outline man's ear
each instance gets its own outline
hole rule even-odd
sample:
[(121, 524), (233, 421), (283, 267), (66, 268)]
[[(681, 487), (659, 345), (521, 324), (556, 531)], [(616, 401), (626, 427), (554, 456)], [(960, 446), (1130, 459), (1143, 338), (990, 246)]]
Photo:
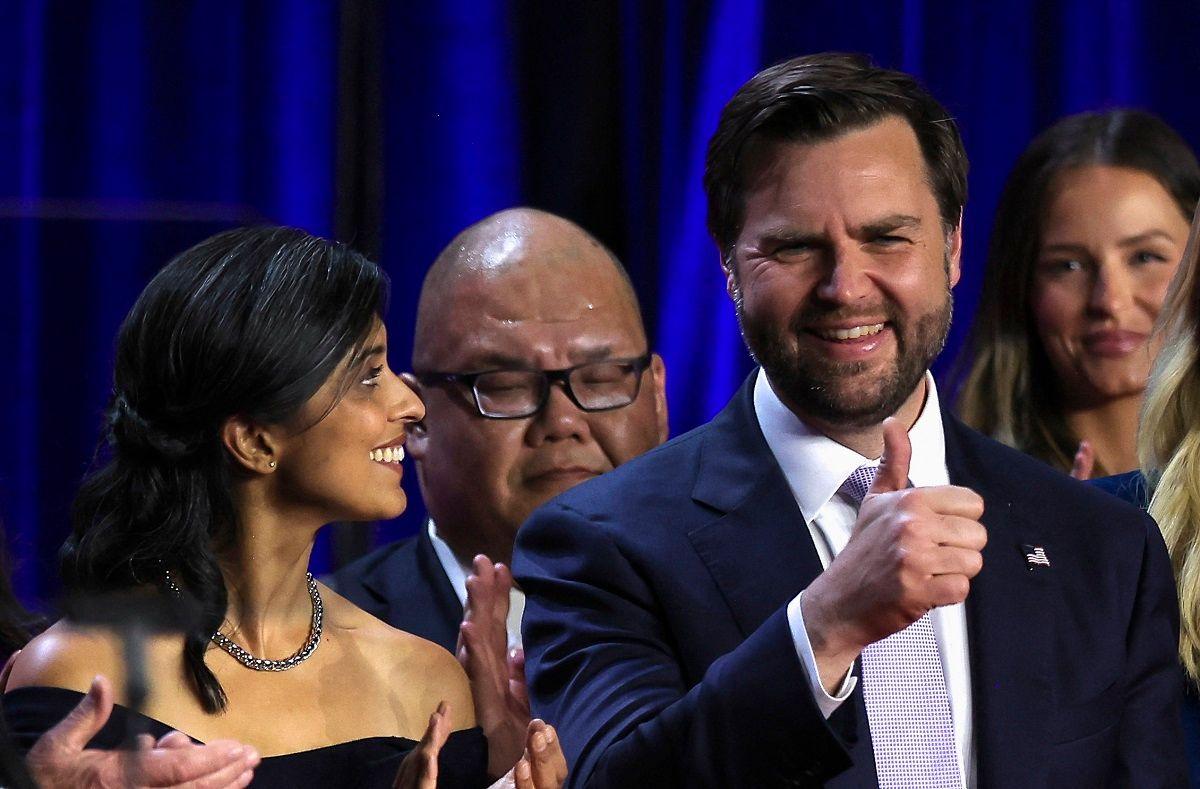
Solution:
[(963, 229), (963, 212), (960, 208), (960, 214), (957, 225), (947, 235), (946, 241), (947, 245), (948, 278), (951, 288), (957, 284), (961, 276), (962, 233)]
[(651, 371), (654, 384), (655, 407), (659, 444), (663, 443), (669, 438), (669, 418), (666, 391), (666, 378), (665, 365), (661, 356), (656, 353), (651, 358)]
[(734, 255), (732, 249), (726, 254), (721, 255), (721, 264), (726, 280), (726, 290), (729, 297), (732, 301), (737, 302), (737, 296), (738, 286), (736, 274)]
[[(428, 447), (428, 437), (426, 427), (423, 420), (411, 423), (407, 427), (408, 438), (405, 443), (407, 454), (417, 461), (423, 460)], [(400, 375), (403, 382), (424, 402), (425, 398), (422, 393), (420, 384), (413, 373), (406, 372)]]
[(223, 445), (235, 462), (244, 469), (253, 473), (270, 474), (278, 467), (280, 446), (274, 429), (260, 424), (243, 415), (234, 415), (225, 420), (221, 429), (221, 437)]

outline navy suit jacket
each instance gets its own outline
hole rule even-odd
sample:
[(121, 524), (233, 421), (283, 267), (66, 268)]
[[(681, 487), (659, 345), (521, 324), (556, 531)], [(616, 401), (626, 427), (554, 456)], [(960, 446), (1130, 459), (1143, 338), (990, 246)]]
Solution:
[[(827, 721), (815, 704), (788, 627), (785, 605), (823, 570), (809, 531), (753, 414), (752, 378), (715, 420), (551, 501), (535, 513), (518, 534), (514, 571), (527, 594), (523, 636), (534, 713), (556, 724), (572, 768), (571, 787), (673, 787), (876, 786), (870, 735), (860, 689)], [(948, 413), (943, 415), (950, 480), (983, 495), (989, 540), (967, 603), (977, 777), (979, 787), (1104, 786), (1179, 786), (1186, 780), (1178, 707), (1182, 688), (1176, 664), (1177, 610), (1169, 562), (1158, 531), (1146, 515), (965, 427)], [(1025, 545), (1043, 547), (1051, 567), (1029, 566)]]
[(425, 524), (416, 535), (410, 539), (390, 544), (345, 566), (332, 576), (332, 587), (339, 593), (360, 607), (398, 629), (420, 636), (454, 652), (464, 610), (434, 550)]

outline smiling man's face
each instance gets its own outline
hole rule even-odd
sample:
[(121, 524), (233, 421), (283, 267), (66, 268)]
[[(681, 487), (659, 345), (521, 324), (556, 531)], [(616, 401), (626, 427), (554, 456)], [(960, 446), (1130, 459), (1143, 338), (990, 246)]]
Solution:
[[(552, 385), (545, 408), (533, 417), (491, 420), (477, 413), (469, 387), (452, 383), (420, 387), (428, 415), (410, 442), (426, 504), (441, 533), (460, 556), (483, 552), (495, 560), (509, 561), (516, 530), (536, 507), (578, 483), (609, 470), (659, 444), (666, 436), (665, 382), (662, 361), (656, 356), (641, 375), (639, 395), (629, 406), (588, 414), (572, 403), (560, 385)], [(514, 234), (501, 234), (481, 253), (486, 262), (451, 279), (433, 304), (424, 304), (413, 363), (418, 372), (469, 373), (500, 369), (556, 370), (594, 361), (637, 358), (647, 352), (647, 342), (638, 311), (627, 285), (604, 250), (567, 222), (544, 216), (533, 220), (535, 226)]]
[(882, 422), (918, 391), (926, 369), (942, 348), (951, 316), (950, 289), (959, 277), (960, 229), (946, 234), (915, 135), (904, 120), (892, 117), (819, 143), (767, 143), (756, 149), (745, 195), (745, 222), (733, 249), (729, 283), (745, 338), (781, 398), (800, 417), (820, 427), (865, 427)]

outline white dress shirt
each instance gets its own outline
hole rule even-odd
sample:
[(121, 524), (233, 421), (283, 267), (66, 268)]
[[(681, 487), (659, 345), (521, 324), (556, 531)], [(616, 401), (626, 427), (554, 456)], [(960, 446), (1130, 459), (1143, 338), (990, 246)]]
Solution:
[[(469, 563), (460, 562), (446, 542), (438, 535), (435, 523), (430, 517), (427, 525), (428, 533), (439, 561), (457, 596), (465, 609), (467, 597), (466, 582), (467, 576), (474, 571)], [(510, 591), (509, 609), (506, 625), (509, 649), (522, 648), (521, 633), (521, 622), (525, 605), (525, 594), (514, 585)]]
[[(867, 458), (808, 427), (787, 408), (775, 393), (761, 368), (755, 383), (754, 409), (767, 444), (780, 466), (802, 514), (824, 568), (828, 566), (849, 541), (857, 516), (857, 507), (837, 492), (848, 476), (862, 464), (878, 465), (878, 458)], [(937, 641), (949, 697), (961, 774), (966, 787), (974, 787), (974, 749), (972, 735), (970, 667), (964, 604), (935, 608), (930, 614)], [(908, 433), (913, 447), (909, 478), (914, 487), (949, 485), (942, 420), (937, 392), (932, 376), (926, 373), (926, 399), (918, 419)], [(797, 652), (805, 668), (814, 698), (827, 719), (856, 687), (857, 678), (848, 673), (836, 696), (830, 696), (822, 685), (803, 620), (799, 595), (788, 605), (788, 619)]]

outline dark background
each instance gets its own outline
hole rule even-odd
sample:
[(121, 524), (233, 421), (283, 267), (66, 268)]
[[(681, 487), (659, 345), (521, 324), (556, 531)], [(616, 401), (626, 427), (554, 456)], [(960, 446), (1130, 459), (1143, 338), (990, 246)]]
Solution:
[[(530, 2), (519, 0), (342, 0), (65, 2), (0, 0), (0, 508), (22, 598), (35, 605), (51, 602), (58, 590), (53, 556), (66, 531), (69, 501), (94, 452), (100, 412), (108, 396), (113, 336), (144, 282), (171, 256), (216, 231), (238, 224), (276, 221), (349, 242), (383, 263), (394, 281), (389, 323), (395, 368), (407, 367), (418, 284), (432, 258), (460, 228), (498, 209), (525, 203), (568, 216), (595, 234), (625, 261), (641, 297), (655, 347), (667, 360), (673, 433), (698, 425), (721, 406), (749, 369), (711, 243), (704, 232), (700, 177), (704, 147), (723, 102), (760, 67), (793, 55), (828, 50), (867, 52), (880, 64), (916, 73), (959, 120), (972, 162), (964, 265), (950, 347), (937, 365), (939, 373), (960, 344), (977, 300), (989, 223), (1005, 174), (1032, 135), (1065, 113), (1133, 105), (1158, 112), (1194, 143), (1200, 142), (1200, 5), (1194, 2), (887, 0), (634, 0)], [(318, 546), (313, 565), (320, 571), (376, 543), (412, 532), (423, 513), (416, 495), (409, 513), (394, 523), (334, 527)]]

